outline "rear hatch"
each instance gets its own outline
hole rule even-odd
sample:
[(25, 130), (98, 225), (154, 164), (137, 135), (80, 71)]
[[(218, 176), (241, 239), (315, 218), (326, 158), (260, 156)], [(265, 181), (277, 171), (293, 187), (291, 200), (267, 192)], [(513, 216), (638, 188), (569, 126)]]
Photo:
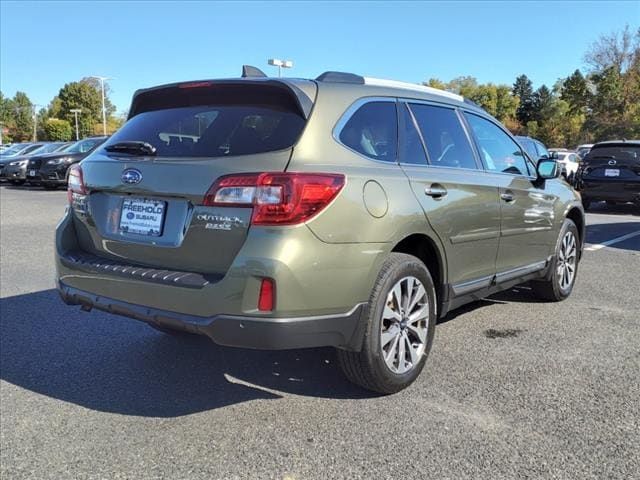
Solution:
[(627, 183), (628, 182), (640, 182), (640, 142), (627, 143), (626, 142), (595, 145), (584, 159), (581, 166), (582, 178), (585, 182), (597, 182), (606, 181)]
[(80, 248), (85, 252), (131, 264), (207, 274), (224, 274), (244, 243), (250, 224), (252, 208), (228, 206), (203, 206), (204, 198), (215, 180), (224, 175), (253, 172), (285, 172), (293, 149), (305, 126), (315, 95), (315, 84), (264, 79), (197, 82), (171, 85), (137, 92), (132, 103), (128, 122), (103, 145), (80, 164), (87, 196), (86, 200), (77, 204), (75, 219)]

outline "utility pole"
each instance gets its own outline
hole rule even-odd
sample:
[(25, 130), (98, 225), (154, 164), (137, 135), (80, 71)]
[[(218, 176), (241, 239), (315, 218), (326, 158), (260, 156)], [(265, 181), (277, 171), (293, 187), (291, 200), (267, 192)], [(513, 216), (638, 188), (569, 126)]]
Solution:
[(82, 110), (80, 109), (71, 109), (70, 112), (74, 113), (75, 121), (76, 140), (79, 140), (79, 135), (78, 118), (78, 114), (82, 112)]
[(37, 140), (37, 114), (36, 110), (37, 106), (35, 104), (31, 107), (33, 108), (33, 118), (34, 122), (33, 131), (33, 141), (36, 142)]
[(99, 80), (101, 84), (102, 106), (102, 115), (103, 131), (103, 135), (107, 135), (106, 122), (106, 115), (105, 96), (105, 92), (104, 81), (113, 79), (114, 78), (99, 76), (89, 76), (89, 78), (93, 78)]

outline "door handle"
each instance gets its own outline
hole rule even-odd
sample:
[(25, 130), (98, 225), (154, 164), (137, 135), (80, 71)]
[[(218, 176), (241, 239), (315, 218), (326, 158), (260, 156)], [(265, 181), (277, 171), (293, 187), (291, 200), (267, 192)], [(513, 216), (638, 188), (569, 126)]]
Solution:
[(426, 188), (424, 193), (428, 196), (430, 196), (435, 199), (441, 198), (447, 195), (447, 189), (441, 185), (437, 184), (432, 184), (431, 186)]
[(507, 202), (511, 202), (515, 200), (515, 197), (513, 193), (509, 191), (505, 191), (507, 192), (503, 193), (500, 195), (501, 199)]

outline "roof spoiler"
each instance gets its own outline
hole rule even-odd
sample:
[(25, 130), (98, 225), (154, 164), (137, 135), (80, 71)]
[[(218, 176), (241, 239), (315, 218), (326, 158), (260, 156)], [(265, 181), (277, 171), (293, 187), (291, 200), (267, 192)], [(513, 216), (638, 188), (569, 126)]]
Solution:
[(362, 76), (351, 73), (343, 72), (332, 71), (328, 71), (323, 73), (316, 78), (316, 81), (319, 81), (327, 83), (343, 83), (358, 84), (362, 85), (365, 84), (365, 80)]
[(242, 68), (242, 72), (241, 77), (244, 78), (266, 78), (267, 76), (263, 71), (256, 67), (249, 65), (243, 65)]

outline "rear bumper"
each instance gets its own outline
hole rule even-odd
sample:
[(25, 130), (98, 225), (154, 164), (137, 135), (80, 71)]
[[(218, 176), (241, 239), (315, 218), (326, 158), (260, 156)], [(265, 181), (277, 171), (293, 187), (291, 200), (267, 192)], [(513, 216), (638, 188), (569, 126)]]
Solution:
[(610, 182), (602, 181), (604, 182), (583, 181), (580, 190), (581, 198), (589, 200), (606, 200), (624, 202), (640, 202), (640, 181), (634, 182), (626, 182), (614, 181)]
[(275, 350), (333, 346), (357, 351), (361, 343), (360, 318), (364, 309), (364, 304), (357, 304), (348, 312), (341, 314), (287, 318), (261, 318), (222, 314), (211, 317), (200, 317), (146, 307), (99, 296), (68, 286), (58, 280), (57, 287), (64, 302), (70, 305), (81, 305), (84, 310), (94, 308), (111, 313), (136, 319), (150, 324), (208, 336), (212, 340), (219, 345), (257, 349)]

